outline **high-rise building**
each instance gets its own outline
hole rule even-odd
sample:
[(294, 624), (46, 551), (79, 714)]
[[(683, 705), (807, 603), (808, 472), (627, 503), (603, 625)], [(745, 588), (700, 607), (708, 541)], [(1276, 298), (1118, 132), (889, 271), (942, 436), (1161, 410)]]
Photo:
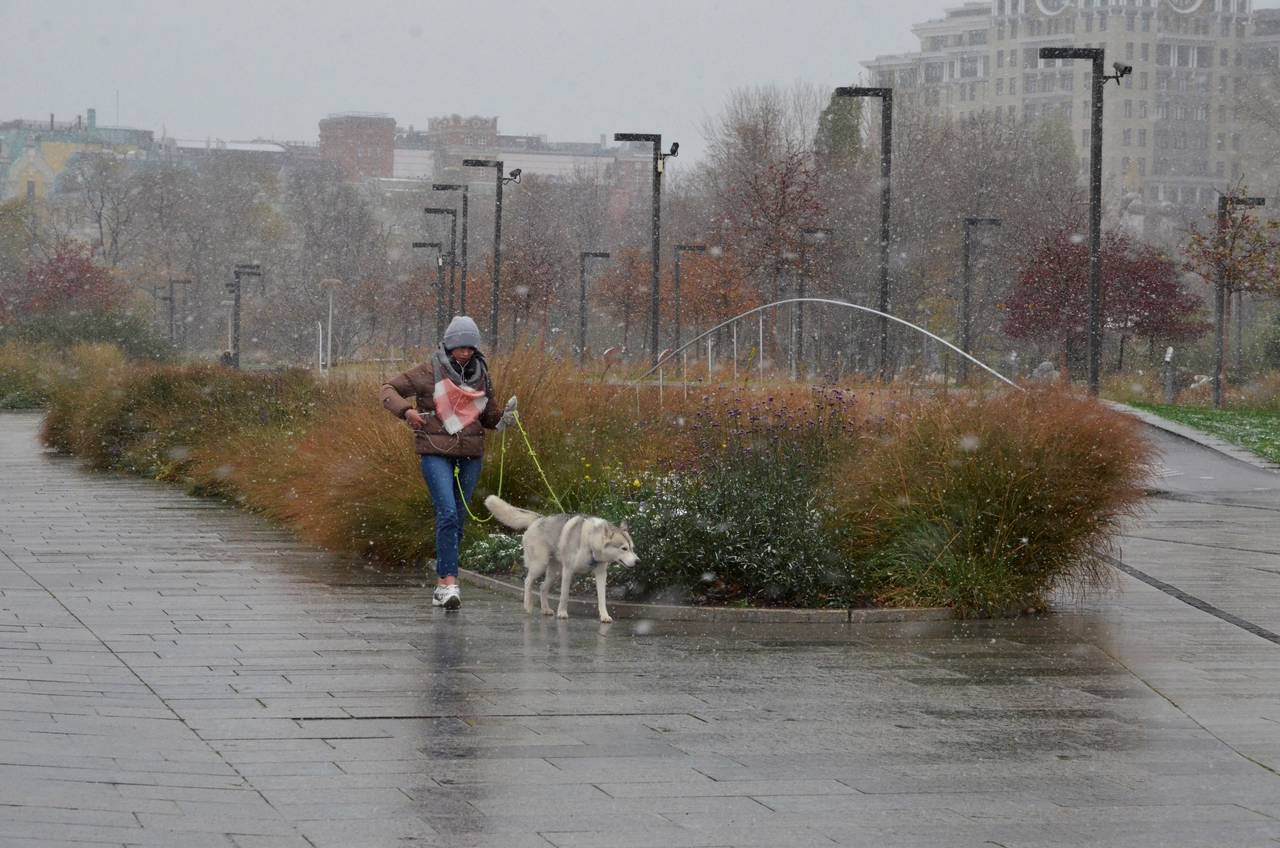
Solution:
[(1071, 46), (1104, 48), (1108, 73), (1116, 61), (1133, 67), (1131, 74), (1105, 88), (1103, 174), (1108, 200), (1127, 210), (1126, 222), (1155, 236), (1214, 206), (1219, 193), (1244, 178), (1249, 137), (1237, 103), (1247, 79), (1267, 61), (1275, 62), (1280, 29), (1275, 12), (1252, 10), (1252, 0), (993, 0), (966, 3), (947, 10), (943, 18), (914, 25), (922, 49), (914, 53), (882, 56), (864, 62), (876, 85), (894, 87), (897, 102), (961, 119), (984, 115), (1003, 121), (1058, 119), (1067, 123), (1086, 172), (1090, 141), (1091, 62), (1039, 59), (1040, 47)]

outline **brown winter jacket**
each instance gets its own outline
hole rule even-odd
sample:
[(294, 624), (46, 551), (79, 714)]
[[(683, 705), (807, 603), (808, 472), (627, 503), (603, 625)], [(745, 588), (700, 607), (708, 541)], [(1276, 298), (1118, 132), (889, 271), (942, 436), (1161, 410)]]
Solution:
[[(495, 401), (491, 382), (486, 378), (485, 391), (487, 402), (477, 421), (470, 423), (456, 435), (447, 433), (434, 408), (434, 375), (432, 363), (426, 362), (389, 380), (381, 389), (381, 400), (384, 407), (402, 420), (408, 410), (416, 408), (425, 418), (424, 428), (414, 431), (415, 449), (419, 455), (439, 455), (453, 457), (481, 457), (484, 449), (484, 428), (494, 429), (502, 416), (502, 410)], [(416, 404), (407, 400), (410, 396), (415, 397)]]

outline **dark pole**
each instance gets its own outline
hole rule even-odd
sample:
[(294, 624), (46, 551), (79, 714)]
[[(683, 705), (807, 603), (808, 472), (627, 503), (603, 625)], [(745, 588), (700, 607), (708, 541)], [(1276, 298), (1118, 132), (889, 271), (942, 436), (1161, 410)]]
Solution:
[(636, 141), (652, 143), (653, 150), (652, 199), (652, 212), (651, 227), (652, 239), (651, 262), (651, 314), (650, 343), (651, 363), (656, 365), (659, 352), (660, 271), (660, 257), (661, 179), (666, 158), (677, 155), (678, 144), (673, 144), (670, 154), (663, 154), (661, 150), (661, 134), (643, 133), (614, 133), (614, 141)]
[(579, 363), (583, 364), (585, 360), (587, 325), (587, 288), (586, 263), (588, 258), (609, 258), (611, 253), (600, 251), (581, 251), (580, 256), (580, 298), (579, 321), (579, 336), (578, 340), (579, 354)]
[(189, 279), (169, 279), (168, 284), (169, 333), (169, 339), (171, 346), (177, 347), (177, 326), (176, 303), (176, 287), (180, 285), (189, 285), (192, 281)]
[(1244, 370), (1243, 331), (1243, 290), (1237, 290), (1235, 301), (1236, 333), (1236, 340), (1235, 351), (1237, 378), (1239, 379)]
[[(962, 271), (961, 328), (961, 348), (965, 354), (971, 354), (971, 303), (972, 281), (971, 248), (972, 240), (971, 231), (973, 226), (1001, 226), (1001, 219), (993, 218), (965, 217), (964, 221)], [(958, 380), (962, 384), (968, 380), (968, 359), (960, 356)]]
[(1101, 272), (1101, 211), (1103, 131), (1103, 87), (1106, 81), (1103, 68), (1103, 49), (1097, 49), (1093, 59), (1091, 98), (1090, 257), (1088, 363), (1088, 384), (1090, 394), (1097, 396), (1100, 387), (1101, 351), (1103, 340), (1101, 320), (1102, 309)]
[(708, 250), (705, 244), (677, 244), (674, 249), (674, 323), (675, 341), (673, 349), (679, 349), (682, 342), (681, 322), (682, 318), (681, 273), (681, 254), (686, 252), (695, 253), (704, 253)]
[(232, 339), (232, 368), (240, 369), (241, 304), (242, 277), (262, 277), (260, 265), (247, 263), (234, 265), (233, 276), (233, 283), (229, 286), (232, 290), (233, 298)]
[(436, 249), (437, 255), (436, 309), (437, 313), (436, 320), (437, 342), (443, 339), (443, 335), (446, 329), (443, 308), (444, 291), (443, 270), (443, 243), (439, 241), (431, 242), (415, 242), (411, 244), (414, 249), (421, 248)]
[(233, 306), (232, 357), (232, 367), (238, 370), (240, 366), (240, 335), (241, 313), (241, 275), (238, 269), (234, 273)]
[(883, 87), (878, 88), (858, 87), (838, 87), (836, 91), (837, 96), (864, 97), (877, 97), (881, 99), (882, 111), (881, 148), (881, 216), (880, 249), (880, 285), (878, 310), (884, 314), (879, 319), (881, 381), (888, 382), (890, 369), (888, 348), (890, 292), (889, 255), (891, 236), (891, 193), (893, 88)]
[[(1216, 409), (1221, 409), (1223, 405), (1223, 395), (1225, 343), (1225, 302), (1227, 295), (1227, 278), (1226, 260), (1220, 259), (1218, 264), (1215, 291), (1215, 364), (1213, 382), (1213, 404)], [(1229, 221), (1229, 217), (1233, 207), (1260, 207), (1265, 205), (1265, 199), (1260, 197), (1233, 197), (1221, 194), (1218, 205), (1217, 229), (1219, 242), (1223, 241)]]
[(1099, 390), (1103, 336), (1102, 318), (1101, 209), (1103, 130), (1103, 97), (1106, 80), (1113, 79), (1119, 84), (1120, 78), (1132, 72), (1132, 67), (1117, 62), (1115, 75), (1104, 74), (1104, 48), (1046, 47), (1039, 50), (1039, 59), (1083, 59), (1092, 61), (1091, 111), (1090, 194), (1090, 281), (1089, 286), (1088, 381), (1090, 394), (1097, 395)]
[(424, 209), (424, 213), (430, 215), (448, 215), (450, 219), (450, 243), (449, 284), (447, 292), (447, 301), (446, 314), (451, 317), (454, 313), (454, 294), (456, 259), (457, 209), (429, 207)]
[(495, 169), (496, 200), (495, 204), (494, 247), (494, 269), (493, 273), (490, 328), (490, 343), (495, 351), (498, 347), (498, 333), (499, 299), (501, 276), (501, 234), (503, 191), (504, 184), (508, 181), (519, 182), (520, 169), (513, 170), (510, 177), (504, 176), (504, 162), (500, 160), (474, 159), (463, 159), (464, 167), (490, 167)]
[(451, 216), (450, 231), (450, 259), (448, 305), (448, 311), (451, 318), (454, 313), (454, 299), (456, 280), (457, 258), (456, 254), (457, 236), (457, 214), (455, 210)]
[[(804, 332), (804, 305), (803, 300), (806, 295), (806, 284), (809, 273), (810, 256), (806, 253), (799, 276), (798, 295), (802, 302), (796, 304), (797, 309), (796, 316), (798, 337), (796, 344), (796, 360), (803, 360)], [(807, 244), (812, 244), (825, 241), (832, 236), (834, 230), (824, 227), (802, 228), (801, 233)]]
[(462, 194), (461, 233), (461, 272), (459, 284), (459, 311), (465, 314), (467, 309), (466, 304), (466, 295), (468, 275), (468, 228), (469, 188), (468, 184), (433, 184), (433, 190), (440, 191), (460, 190)]
[(169, 342), (171, 347), (175, 346), (176, 342), (176, 280), (168, 280), (168, 332)]

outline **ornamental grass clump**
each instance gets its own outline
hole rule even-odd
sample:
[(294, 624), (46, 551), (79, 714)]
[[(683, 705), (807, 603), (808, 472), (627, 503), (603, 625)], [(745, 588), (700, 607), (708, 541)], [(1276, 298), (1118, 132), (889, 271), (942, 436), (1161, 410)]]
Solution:
[(28, 344), (10, 341), (0, 343), (0, 410), (38, 409), (46, 405), (49, 399), (50, 387), (58, 368), (59, 353), (50, 346)]
[(997, 615), (1044, 606), (1051, 590), (1106, 586), (1109, 575), (1104, 559), (1122, 522), (1139, 508), (1152, 451), (1136, 420), (1112, 411), (1090, 399), (1057, 389), (997, 394), (959, 402), (934, 400), (905, 404), (884, 420), (879, 442), (834, 465), (828, 478), (833, 500), (833, 524), (867, 591), (881, 604), (900, 606), (950, 605), (963, 615)]
[(198, 446), (218, 443), (245, 426), (285, 426), (305, 420), (314, 403), (309, 374), (293, 371), (265, 374), (247, 374), (213, 366), (153, 366), (125, 367), (100, 352), (91, 352), (69, 372), (54, 393), (44, 433), (47, 444), (80, 455), (98, 470), (110, 469), (168, 479), (180, 479), (189, 456)]

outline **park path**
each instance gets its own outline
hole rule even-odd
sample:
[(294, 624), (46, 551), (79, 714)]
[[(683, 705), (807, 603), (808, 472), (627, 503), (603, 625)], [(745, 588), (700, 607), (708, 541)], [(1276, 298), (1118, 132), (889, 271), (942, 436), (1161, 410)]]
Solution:
[[(0, 845), (303, 846), (662, 846), (817, 846), (1280, 845), (1280, 645), (1125, 574), (1116, 594), (1063, 605), (1057, 614), (1009, 622), (817, 626), (710, 626), (527, 619), (511, 601), (470, 589), (460, 614), (436, 612), (417, 576), (379, 571), (307, 548), (256, 517), (151, 482), (92, 473), (38, 448), (36, 415), (0, 414)], [(1267, 547), (1227, 527), (1190, 529), (1204, 549), (1171, 537), (1203, 507), (1188, 497), (1153, 501), (1154, 510), (1124, 541), (1125, 558), (1151, 581), (1182, 581), (1216, 605), (1275, 630), (1276, 583), (1257, 576), (1276, 559), (1224, 566), (1221, 552)], [(1198, 561), (1215, 569), (1213, 578), (1195, 584)]]

